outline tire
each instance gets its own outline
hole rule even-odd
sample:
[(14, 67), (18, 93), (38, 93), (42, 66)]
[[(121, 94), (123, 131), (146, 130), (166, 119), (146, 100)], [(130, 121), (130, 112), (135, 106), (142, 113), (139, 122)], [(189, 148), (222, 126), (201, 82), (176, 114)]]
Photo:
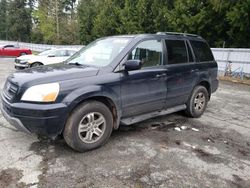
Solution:
[(207, 106), (208, 101), (209, 99), (209, 95), (207, 90), (204, 86), (200, 86), (200, 85), (194, 88), (192, 93), (187, 103), (187, 108), (185, 112), (190, 117), (197, 118), (201, 116), (204, 112)]
[(36, 63), (31, 64), (31, 67), (35, 67), (42, 66), (42, 64), (38, 62), (34, 62)]
[(27, 55), (27, 53), (26, 52), (22, 52), (21, 54), (20, 52), (20, 56)]
[(105, 144), (108, 140), (112, 132), (113, 128), (113, 118), (112, 114), (110, 110), (107, 106), (100, 102), (96, 101), (87, 101), (75, 108), (69, 117), (65, 126), (63, 133), (64, 138), (67, 144), (72, 148), (77, 151), (82, 152), (95, 149)]

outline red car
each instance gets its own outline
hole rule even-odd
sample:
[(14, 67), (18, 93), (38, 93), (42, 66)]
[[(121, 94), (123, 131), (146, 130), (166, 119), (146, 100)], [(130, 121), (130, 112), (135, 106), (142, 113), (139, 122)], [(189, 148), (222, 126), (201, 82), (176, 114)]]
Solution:
[(17, 56), (32, 54), (31, 50), (29, 49), (17, 47), (13, 45), (6, 45), (4, 46), (0, 46), (0, 56), (4, 56), (19, 57)]

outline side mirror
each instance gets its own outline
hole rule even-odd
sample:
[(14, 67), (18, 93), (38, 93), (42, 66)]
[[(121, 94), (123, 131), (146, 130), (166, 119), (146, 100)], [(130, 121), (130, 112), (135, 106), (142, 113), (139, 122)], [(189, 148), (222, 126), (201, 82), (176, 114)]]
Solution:
[(138, 70), (141, 69), (142, 65), (142, 62), (139, 60), (129, 60), (127, 61), (123, 64), (126, 71)]

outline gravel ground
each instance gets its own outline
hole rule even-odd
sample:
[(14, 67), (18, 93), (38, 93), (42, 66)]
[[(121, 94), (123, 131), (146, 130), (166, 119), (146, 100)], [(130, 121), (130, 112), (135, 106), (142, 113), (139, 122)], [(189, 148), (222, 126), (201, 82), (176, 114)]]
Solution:
[[(113, 133), (108, 143), (100, 149), (84, 153), (78, 153), (70, 149), (63, 140), (50, 141), (46, 140), (38, 140), (36, 136), (19, 132), (9, 125), (0, 113), (0, 187), (126, 187), (217, 187), (250, 187), (250, 86), (225, 82), (221, 82), (218, 90), (212, 97), (205, 114), (199, 119), (186, 118), (181, 112), (153, 119), (127, 127), (123, 127)], [(1, 89), (7, 75), (13, 71), (13, 59), (2, 59), (0, 61), (0, 83)]]

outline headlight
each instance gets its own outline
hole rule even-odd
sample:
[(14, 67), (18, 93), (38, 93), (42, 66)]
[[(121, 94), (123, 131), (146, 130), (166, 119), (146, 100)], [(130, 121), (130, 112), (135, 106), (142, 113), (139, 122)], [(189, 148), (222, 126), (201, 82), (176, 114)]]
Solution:
[(28, 62), (28, 60), (19, 60), (20, 64), (27, 64)]
[(36, 85), (31, 87), (26, 90), (21, 99), (23, 101), (43, 102), (54, 102), (56, 99), (58, 95), (59, 91), (59, 83), (48, 83), (50, 84), (46, 84)]

